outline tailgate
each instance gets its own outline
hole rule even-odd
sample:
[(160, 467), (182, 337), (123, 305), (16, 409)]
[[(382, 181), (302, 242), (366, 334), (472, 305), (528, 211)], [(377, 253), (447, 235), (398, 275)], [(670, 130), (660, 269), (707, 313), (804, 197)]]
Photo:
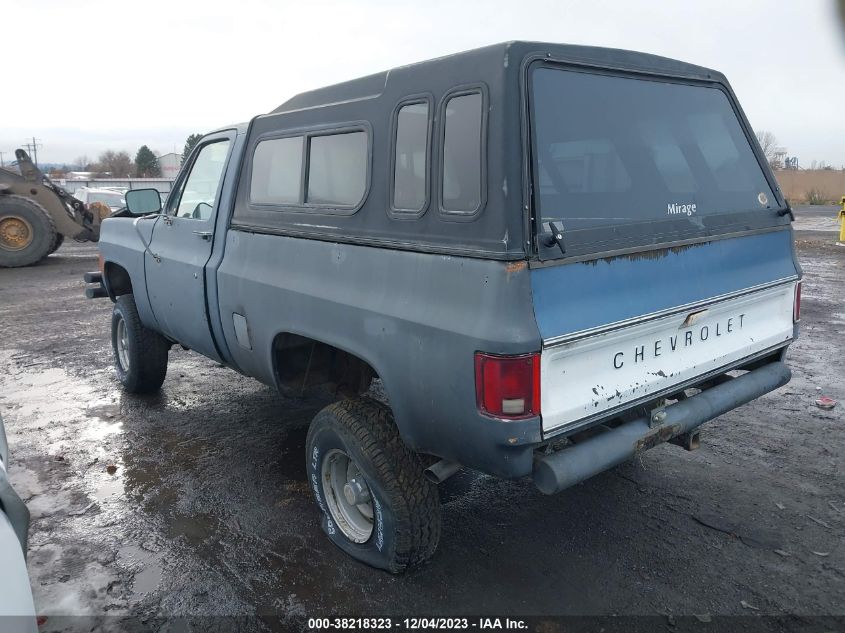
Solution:
[(796, 282), (792, 281), (717, 302), (685, 308), (628, 325), (550, 345), (544, 348), (541, 358), (541, 407), (544, 433), (579, 425), (593, 418), (604, 417), (639, 401), (651, 399), (694, 382), (704, 376), (785, 345), (793, 338), (793, 305)]
[(681, 388), (683, 384), (788, 343), (793, 338), (793, 292), (800, 273), (793, 256), (791, 231), (773, 231), (635, 254), (535, 267), (530, 271), (535, 316), (543, 343), (541, 366), (541, 408), (544, 433), (567, 430)]

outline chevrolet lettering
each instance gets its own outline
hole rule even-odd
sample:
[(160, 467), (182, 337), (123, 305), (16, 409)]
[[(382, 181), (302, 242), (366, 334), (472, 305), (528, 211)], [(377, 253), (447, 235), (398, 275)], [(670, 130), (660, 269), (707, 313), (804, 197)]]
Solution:
[[(737, 317), (729, 317), (722, 322), (717, 321), (715, 324), (703, 325), (697, 331), (690, 329), (663, 339), (657, 339), (651, 344), (644, 344), (634, 349), (632, 355), (635, 362), (645, 361), (646, 357), (655, 358), (661, 357), (666, 353), (674, 352), (680, 348), (684, 348), (694, 344), (704, 343), (710, 339), (711, 335), (718, 338), (724, 334), (729, 334), (743, 327), (745, 315), (740, 313)], [(625, 352), (621, 351), (613, 355), (613, 367), (620, 370), (624, 364)]]

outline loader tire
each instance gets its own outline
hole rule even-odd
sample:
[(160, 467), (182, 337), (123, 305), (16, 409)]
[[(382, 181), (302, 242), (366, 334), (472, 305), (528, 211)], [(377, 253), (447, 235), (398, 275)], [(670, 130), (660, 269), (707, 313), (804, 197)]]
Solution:
[(64, 235), (57, 233), (49, 254), (54, 253), (63, 243), (64, 239)]
[(54, 221), (49, 214), (40, 204), (26, 197), (17, 195), (3, 195), (0, 199), (0, 267), (10, 268), (27, 266), (37, 263), (50, 254), (56, 241), (57, 233)]

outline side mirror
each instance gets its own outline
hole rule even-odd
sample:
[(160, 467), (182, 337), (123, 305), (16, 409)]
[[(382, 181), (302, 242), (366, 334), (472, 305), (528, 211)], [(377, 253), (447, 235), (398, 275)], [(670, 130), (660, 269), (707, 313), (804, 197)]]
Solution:
[(148, 188), (148, 189), (128, 190), (125, 195), (126, 206), (129, 212), (135, 216), (142, 216), (161, 212), (162, 207), (160, 194), (156, 189)]

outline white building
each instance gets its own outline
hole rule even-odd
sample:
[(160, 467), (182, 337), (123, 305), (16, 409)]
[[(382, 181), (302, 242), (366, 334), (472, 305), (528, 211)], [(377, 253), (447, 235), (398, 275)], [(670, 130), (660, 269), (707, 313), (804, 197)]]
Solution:
[(157, 156), (158, 162), (161, 172), (161, 178), (175, 179), (181, 166), (182, 156), (176, 153), (168, 153)]

